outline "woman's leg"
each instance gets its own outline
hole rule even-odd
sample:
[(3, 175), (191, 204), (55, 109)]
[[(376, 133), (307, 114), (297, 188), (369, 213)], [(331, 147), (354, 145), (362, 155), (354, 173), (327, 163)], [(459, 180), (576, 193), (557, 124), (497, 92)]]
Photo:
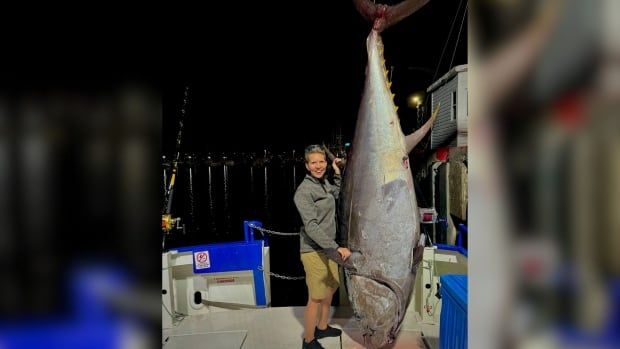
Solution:
[(332, 300), (333, 295), (335, 292), (335, 288), (327, 287), (327, 294), (325, 298), (321, 301), (320, 306), (320, 310), (318, 326), (319, 329), (326, 329), (328, 324), (329, 317)]
[[(317, 321), (322, 303), (323, 300), (318, 299), (314, 299), (309, 297), (307, 305), (305, 309), (304, 316), (304, 341), (309, 342), (314, 339), (315, 333), (315, 326), (317, 325)], [(331, 294), (329, 298), (331, 299)]]

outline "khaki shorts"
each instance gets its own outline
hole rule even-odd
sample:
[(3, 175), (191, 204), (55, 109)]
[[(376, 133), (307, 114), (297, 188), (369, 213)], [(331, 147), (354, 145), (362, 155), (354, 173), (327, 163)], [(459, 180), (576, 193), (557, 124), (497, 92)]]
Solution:
[(327, 258), (324, 254), (317, 252), (307, 252), (305, 253), (301, 253), (301, 259), (306, 275), (306, 282), (310, 298), (319, 300), (325, 298), (327, 295), (327, 288), (337, 289), (339, 286), (339, 273), (337, 263)]

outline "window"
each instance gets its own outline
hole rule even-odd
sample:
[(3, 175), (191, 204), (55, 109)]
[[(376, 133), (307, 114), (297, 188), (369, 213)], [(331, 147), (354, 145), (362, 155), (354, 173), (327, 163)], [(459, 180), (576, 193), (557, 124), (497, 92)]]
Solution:
[(456, 91), (452, 91), (452, 102), (451, 117), (451, 121), (452, 121), (456, 120), (457, 104), (457, 100)]

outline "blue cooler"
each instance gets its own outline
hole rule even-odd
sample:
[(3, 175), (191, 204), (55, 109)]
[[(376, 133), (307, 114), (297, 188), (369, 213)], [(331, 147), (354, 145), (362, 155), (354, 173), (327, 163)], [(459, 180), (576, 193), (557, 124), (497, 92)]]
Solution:
[(467, 348), (467, 275), (453, 275), (447, 274), (440, 276), (440, 282), (441, 286), (440, 291), (442, 299), (440, 318), (440, 349), (454, 349)]

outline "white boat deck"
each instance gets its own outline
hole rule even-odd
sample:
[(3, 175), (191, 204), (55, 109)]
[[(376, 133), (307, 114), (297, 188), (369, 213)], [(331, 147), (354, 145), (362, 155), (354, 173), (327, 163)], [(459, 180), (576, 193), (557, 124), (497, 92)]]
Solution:
[[(214, 312), (202, 315), (188, 316), (171, 328), (162, 330), (163, 348), (170, 349), (175, 348), (228, 349), (282, 349), (301, 348), (303, 332), (303, 317), (304, 307), (273, 307), (262, 309), (255, 309)], [(438, 326), (421, 324), (416, 320), (416, 313), (407, 313), (397, 340), (393, 344), (383, 347), (393, 349), (438, 348)], [(347, 307), (332, 307), (332, 319), (330, 324), (343, 329), (342, 338), (326, 338), (319, 340), (326, 349), (344, 348), (349, 349), (359, 349), (364, 348), (363, 341), (357, 322), (353, 317), (351, 309)]]

